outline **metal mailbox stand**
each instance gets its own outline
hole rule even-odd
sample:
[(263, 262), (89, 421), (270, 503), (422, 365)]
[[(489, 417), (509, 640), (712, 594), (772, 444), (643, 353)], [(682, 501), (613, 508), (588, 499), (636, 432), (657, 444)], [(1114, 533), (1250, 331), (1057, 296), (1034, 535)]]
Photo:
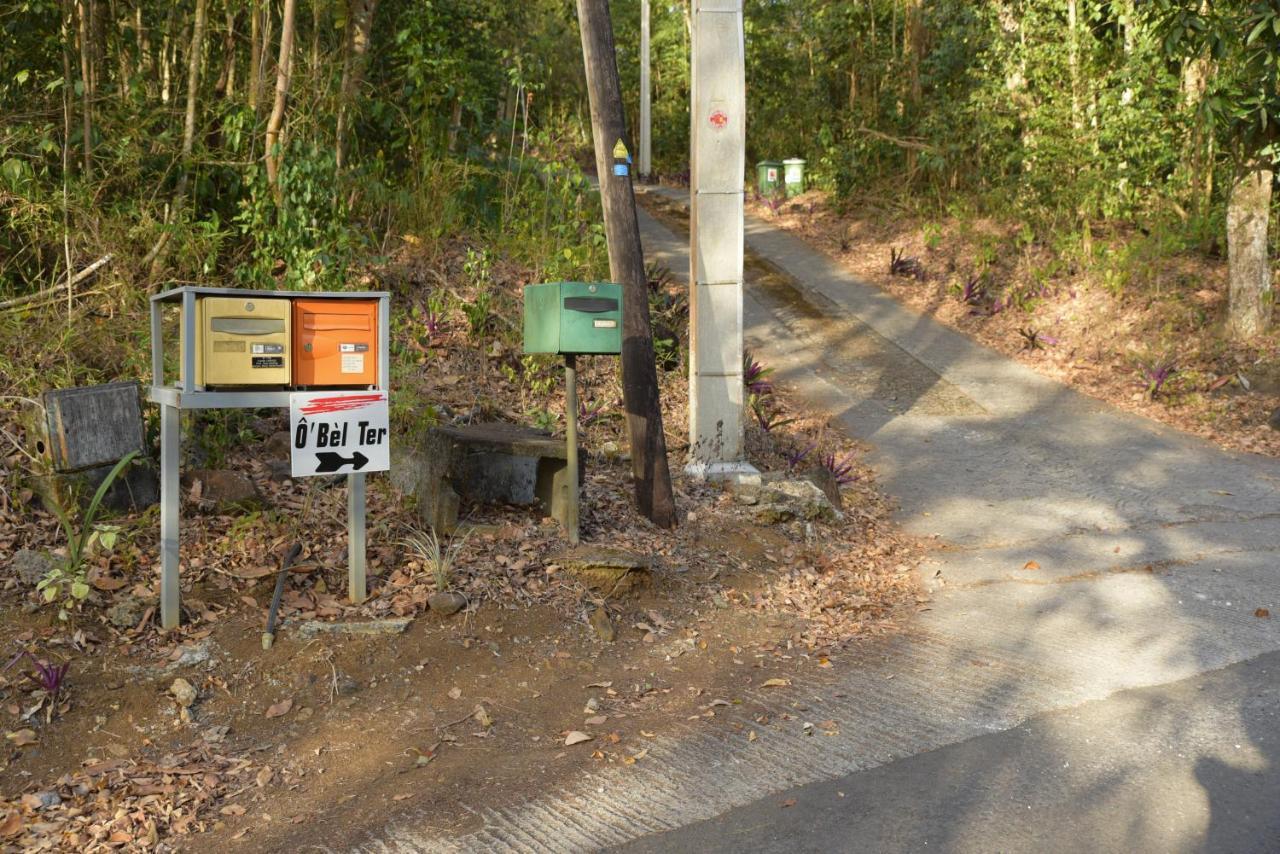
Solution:
[[(271, 298), (317, 297), (317, 292), (273, 291), (184, 286), (151, 296), (150, 305), (152, 381), (147, 398), (161, 408), (161, 624), (164, 629), (176, 628), (180, 622), (179, 589), (180, 544), (180, 414), (181, 410), (252, 408), (289, 408), (290, 390), (207, 390), (195, 383), (196, 299), (201, 296)], [(349, 600), (358, 604), (366, 599), (365, 473), (348, 473), (348, 530)], [(323, 298), (338, 300), (353, 299), (378, 300), (378, 373), (376, 391), (389, 391), (389, 294), (385, 292), (324, 292)], [(163, 307), (169, 304), (180, 304), (182, 329), (181, 378), (177, 385), (168, 385), (164, 372)]]

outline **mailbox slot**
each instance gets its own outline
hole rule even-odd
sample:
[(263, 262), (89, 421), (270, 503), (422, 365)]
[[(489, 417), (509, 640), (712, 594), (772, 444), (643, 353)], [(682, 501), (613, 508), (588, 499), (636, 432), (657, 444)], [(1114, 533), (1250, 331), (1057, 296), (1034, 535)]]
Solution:
[(618, 308), (618, 301), (614, 299), (582, 297), (569, 297), (564, 299), (564, 307), (568, 310), (591, 313), (615, 312)]
[(293, 301), (293, 322), (295, 353), (293, 381), (295, 386), (312, 387), (373, 386), (377, 381), (378, 355), (377, 328), (377, 302), (373, 300), (299, 299)]

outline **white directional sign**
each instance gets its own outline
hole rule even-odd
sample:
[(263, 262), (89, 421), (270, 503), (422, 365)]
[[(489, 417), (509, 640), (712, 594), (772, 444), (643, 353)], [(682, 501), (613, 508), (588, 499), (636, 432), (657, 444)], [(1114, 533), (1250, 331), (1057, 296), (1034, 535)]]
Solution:
[(386, 391), (365, 391), (351, 392), (331, 391), (327, 392), (299, 392), (290, 394), (291, 469), (293, 477), (389, 470), (390, 465), (389, 415)]

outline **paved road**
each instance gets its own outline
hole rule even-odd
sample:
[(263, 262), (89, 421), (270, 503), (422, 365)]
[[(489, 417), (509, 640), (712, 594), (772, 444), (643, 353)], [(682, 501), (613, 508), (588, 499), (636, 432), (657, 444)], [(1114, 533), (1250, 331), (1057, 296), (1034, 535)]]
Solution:
[[(747, 339), (783, 381), (836, 414), (852, 434), (871, 442), (879, 481), (900, 503), (899, 523), (944, 545), (924, 573), (936, 596), (908, 634), (862, 647), (858, 662), (797, 679), (790, 695), (747, 692), (742, 704), (775, 722), (757, 741), (695, 725), (653, 744), (645, 762), (623, 772), (607, 770), (526, 803), (475, 807), (486, 826), (465, 839), (440, 838), (407, 817), (371, 835), (359, 851), (586, 851), (641, 841), (642, 850), (1045, 850), (1280, 850), (1276, 827), (1273, 654), (1280, 649), (1280, 620), (1253, 616), (1258, 607), (1280, 614), (1280, 461), (1229, 452), (1087, 399), (903, 307), (798, 241), (748, 219)], [(645, 214), (641, 226), (647, 254), (679, 274), (687, 270), (687, 240)]]
[(679, 851), (796, 854), (824, 852), (1169, 852), (1195, 850), (1239, 853), (1280, 851), (1280, 654), (1268, 654), (1251, 661), (1164, 686), (1127, 691), (1072, 709), (1045, 714), (1004, 732), (981, 736), (866, 771), (783, 792), (689, 827), (643, 839), (622, 849), (630, 854)]

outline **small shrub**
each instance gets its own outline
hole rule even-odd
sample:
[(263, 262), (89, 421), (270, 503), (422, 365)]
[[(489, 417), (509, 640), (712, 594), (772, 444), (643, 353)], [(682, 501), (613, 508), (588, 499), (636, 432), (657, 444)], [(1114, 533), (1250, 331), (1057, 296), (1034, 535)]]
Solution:
[(470, 534), (447, 541), (443, 540), (433, 529), (425, 532), (415, 532), (401, 542), (432, 574), (437, 591), (446, 592), (452, 588), (454, 580), (454, 569), (457, 559)]
[(37, 585), (37, 590), (46, 604), (61, 599), (59, 619), (66, 620), (75, 608), (89, 596), (90, 588), (86, 576), (85, 560), (99, 546), (108, 549), (113, 548), (119, 533), (119, 527), (94, 524), (102, 502), (113, 483), (136, 456), (138, 452), (131, 452), (116, 464), (96, 490), (78, 527), (73, 521), (67, 509), (55, 503), (53, 508), (67, 540), (67, 554), (61, 565), (51, 569)]

